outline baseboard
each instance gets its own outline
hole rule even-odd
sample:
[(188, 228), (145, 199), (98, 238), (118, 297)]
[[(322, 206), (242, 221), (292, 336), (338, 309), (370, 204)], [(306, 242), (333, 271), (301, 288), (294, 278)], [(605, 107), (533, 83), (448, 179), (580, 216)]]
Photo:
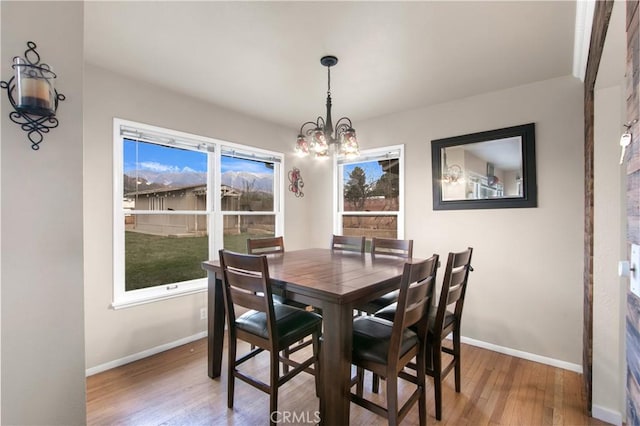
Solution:
[(474, 346), (490, 350), (512, 356), (533, 361), (582, 374), (583, 370), (581, 365), (576, 364), (526, 352), (481, 341), (466, 337), (461, 337), (461, 342)]
[(616, 426), (622, 426), (622, 417), (621, 413), (593, 404), (592, 407), (592, 417), (599, 420), (612, 424)]
[(112, 361), (93, 367), (86, 369), (85, 376), (90, 376), (117, 367), (145, 358), (170, 349), (189, 343), (202, 338), (207, 337), (208, 333), (206, 330), (194, 335), (161, 345)]

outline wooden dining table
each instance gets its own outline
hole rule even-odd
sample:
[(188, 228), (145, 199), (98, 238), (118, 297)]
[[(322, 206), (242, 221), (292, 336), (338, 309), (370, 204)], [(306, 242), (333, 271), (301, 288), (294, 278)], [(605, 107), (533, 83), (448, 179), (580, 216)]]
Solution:
[[(323, 320), (323, 337), (321, 361), (322, 387), (320, 398), (320, 417), (323, 425), (349, 425), (352, 325), (354, 308), (399, 287), (405, 262), (419, 261), (423, 259), (406, 259), (389, 256), (375, 256), (351, 252), (333, 251), (329, 249), (306, 249), (268, 255), (269, 272), (273, 285), (285, 291), (288, 299), (304, 303), (321, 309)], [(208, 273), (208, 375), (212, 378), (219, 377), (221, 372), (225, 315), (224, 310), (221, 267), (218, 260), (204, 261), (202, 265)]]

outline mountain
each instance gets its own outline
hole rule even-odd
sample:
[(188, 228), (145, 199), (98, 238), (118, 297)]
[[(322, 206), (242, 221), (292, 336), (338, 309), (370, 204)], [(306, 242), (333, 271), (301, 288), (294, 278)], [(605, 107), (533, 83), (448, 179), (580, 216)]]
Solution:
[[(206, 173), (193, 171), (173, 172), (165, 172), (146, 170), (138, 170), (137, 172), (132, 170), (128, 172), (124, 175), (125, 189), (125, 194), (129, 188), (131, 192), (135, 191), (136, 173), (138, 177), (138, 189), (175, 188), (206, 184)], [(273, 192), (273, 176), (268, 174), (259, 174), (247, 172), (241, 172), (229, 171), (222, 174), (221, 179), (221, 183), (242, 191), (247, 187), (254, 191)]]
[(137, 172), (138, 178), (145, 181), (149, 184), (157, 184), (163, 187), (169, 187), (176, 188), (197, 185), (206, 183), (206, 173), (193, 171), (177, 172), (142, 170), (135, 171), (131, 170), (125, 174), (131, 177), (135, 177)]
[(273, 175), (261, 174), (246, 172), (227, 171), (221, 175), (221, 183), (239, 190), (244, 190), (247, 184), (251, 190), (267, 192), (269, 193), (273, 192)]

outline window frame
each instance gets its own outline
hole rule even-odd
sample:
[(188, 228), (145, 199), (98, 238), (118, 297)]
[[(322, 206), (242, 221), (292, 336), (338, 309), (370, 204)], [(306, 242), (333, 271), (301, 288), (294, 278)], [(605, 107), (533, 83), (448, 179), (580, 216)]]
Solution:
[[(359, 151), (361, 152), (357, 157), (349, 158), (342, 156), (335, 156), (333, 159), (333, 190), (334, 194), (333, 199), (333, 207), (334, 217), (333, 230), (334, 234), (343, 234), (343, 216), (397, 216), (397, 239), (404, 239), (405, 231), (405, 175), (404, 144), (401, 144)], [(399, 186), (398, 207), (398, 211), (344, 211), (344, 194), (343, 165), (382, 160), (388, 158), (399, 158)], [(396, 152), (398, 152), (397, 156), (392, 154)]]
[[(112, 309), (119, 309), (205, 291), (207, 290), (207, 277), (174, 283), (164, 284), (146, 288), (126, 291), (125, 274), (125, 216), (139, 214), (152, 215), (156, 214), (171, 215), (181, 215), (188, 214), (207, 216), (208, 244), (209, 258), (215, 258), (218, 251), (224, 245), (223, 215), (230, 213), (221, 211), (221, 155), (225, 149), (236, 151), (253, 158), (274, 162), (274, 202), (273, 211), (258, 212), (262, 214), (275, 216), (275, 231), (277, 235), (284, 235), (284, 194), (283, 177), (285, 156), (281, 153), (164, 128), (117, 118), (113, 118), (113, 281)], [(185, 210), (175, 211), (126, 209), (123, 202), (124, 146), (124, 139), (135, 140), (137, 139), (121, 134), (125, 131), (136, 131), (159, 138), (164, 138), (173, 143), (141, 137), (137, 140), (165, 146), (204, 151), (208, 154), (207, 165), (207, 198), (205, 210)]]

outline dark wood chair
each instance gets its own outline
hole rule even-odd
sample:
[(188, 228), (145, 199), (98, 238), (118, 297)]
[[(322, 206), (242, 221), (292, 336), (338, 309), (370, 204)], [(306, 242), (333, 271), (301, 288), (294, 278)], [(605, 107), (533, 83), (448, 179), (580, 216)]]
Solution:
[[(420, 425), (426, 425), (425, 354), (425, 344), (424, 337), (427, 333), (428, 319), (439, 257), (435, 255), (430, 258), (420, 262), (405, 264), (395, 316), (392, 321), (372, 316), (362, 316), (354, 318), (353, 327), (353, 339), (352, 362), (357, 368), (356, 383), (356, 393), (351, 392), (351, 401), (379, 415), (386, 417), (390, 425), (396, 425), (403, 419), (414, 404), (418, 401)], [(363, 397), (363, 381), (365, 368), (386, 379), (387, 408)], [(400, 378), (415, 384), (416, 389), (402, 406), (399, 406), (398, 393), (398, 382)], [(404, 367), (415, 357), (418, 368), (415, 376), (403, 371)]]
[(372, 255), (388, 255), (406, 258), (412, 258), (413, 254), (413, 240), (380, 238), (374, 237), (371, 244), (371, 251)]
[[(278, 388), (302, 371), (319, 372), (319, 340), (321, 332), (322, 321), (320, 316), (285, 304), (274, 304), (272, 298), (267, 257), (263, 255), (247, 255), (220, 250), (219, 255), (224, 280), (223, 293), (228, 322), (228, 407), (233, 409), (235, 377), (270, 395), (270, 413), (277, 412)], [(239, 370), (238, 366), (264, 351), (270, 352), (270, 383), (267, 384)], [(297, 362), (279, 356), (279, 352), (285, 350), (309, 335), (312, 335), (313, 347), (312, 356), (301, 362)], [(237, 340), (244, 340), (257, 348), (237, 359)], [(281, 376), (279, 366), (281, 362), (292, 367), (290, 371)], [(240, 316), (236, 316), (235, 306), (251, 309)], [(319, 375), (315, 373), (316, 393), (320, 393)], [(275, 424), (273, 417), (269, 414), (270, 424)], [(315, 368), (309, 369), (313, 363)]]
[[(285, 253), (284, 240), (282, 236), (274, 237), (247, 239), (247, 252), (250, 254), (261, 255)], [(272, 288), (274, 302), (285, 304), (309, 311), (314, 311), (319, 314), (322, 312), (312, 306), (290, 300), (287, 297), (286, 291), (276, 288)], [(300, 345), (293, 348), (288, 348), (284, 350), (283, 354), (286, 359), (290, 358), (291, 354), (312, 343), (312, 340), (302, 340)], [(284, 363), (283, 370), (284, 373), (288, 373), (289, 369), (288, 365)], [(255, 348), (252, 345), (251, 349)]]
[(365, 249), (365, 245), (366, 239), (364, 236), (360, 237), (355, 236), (351, 236), (333, 235), (331, 246), (331, 249), (335, 251), (337, 250), (344, 251), (359, 252), (364, 255)]
[(257, 255), (262, 254), (269, 254), (284, 253), (284, 241), (282, 236), (277, 237), (259, 238), (247, 239), (247, 251), (249, 254), (253, 254)]
[[(471, 266), (471, 259), (473, 250), (470, 246), (467, 250), (459, 253), (449, 253), (438, 306), (428, 331), (427, 342), (427, 363), (426, 368), (427, 374), (434, 378), (434, 387), (436, 414), (436, 420), (442, 420), (442, 381), (453, 368), (455, 372), (455, 389), (458, 394), (461, 390), (461, 346), (460, 337), (462, 314), (469, 272), (473, 270)], [(453, 334), (452, 347), (443, 346), (442, 341), (451, 333)], [(446, 366), (442, 365), (442, 352), (453, 356)]]
[[(373, 237), (371, 245), (371, 253), (373, 258), (384, 256), (392, 256), (406, 258), (412, 258), (413, 254), (413, 240), (390, 239)], [(365, 304), (357, 307), (357, 310), (371, 315), (383, 308), (397, 301), (399, 293), (399, 290), (388, 293)]]
[[(436, 311), (430, 314), (429, 324), (427, 336), (426, 373), (434, 378), (434, 390), (436, 413), (436, 420), (442, 420), (442, 382), (448, 373), (453, 369), (455, 373), (455, 390), (459, 393), (461, 389), (461, 347), (460, 336), (462, 313), (469, 272), (473, 270), (471, 266), (471, 259), (473, 250), (470, 246), (467, 250), (457, 253), (449, 253), (439, 300)], [(388, 319), (393, 317), (395, 310), (394, 304), (376, 312), (375, 316)], [(443, 346), (443, 341), (449, 334), (453, 334), (452, 347)], [(442, 352), (450, 355), (451, 359), (446, 365), (442, 365)]]

